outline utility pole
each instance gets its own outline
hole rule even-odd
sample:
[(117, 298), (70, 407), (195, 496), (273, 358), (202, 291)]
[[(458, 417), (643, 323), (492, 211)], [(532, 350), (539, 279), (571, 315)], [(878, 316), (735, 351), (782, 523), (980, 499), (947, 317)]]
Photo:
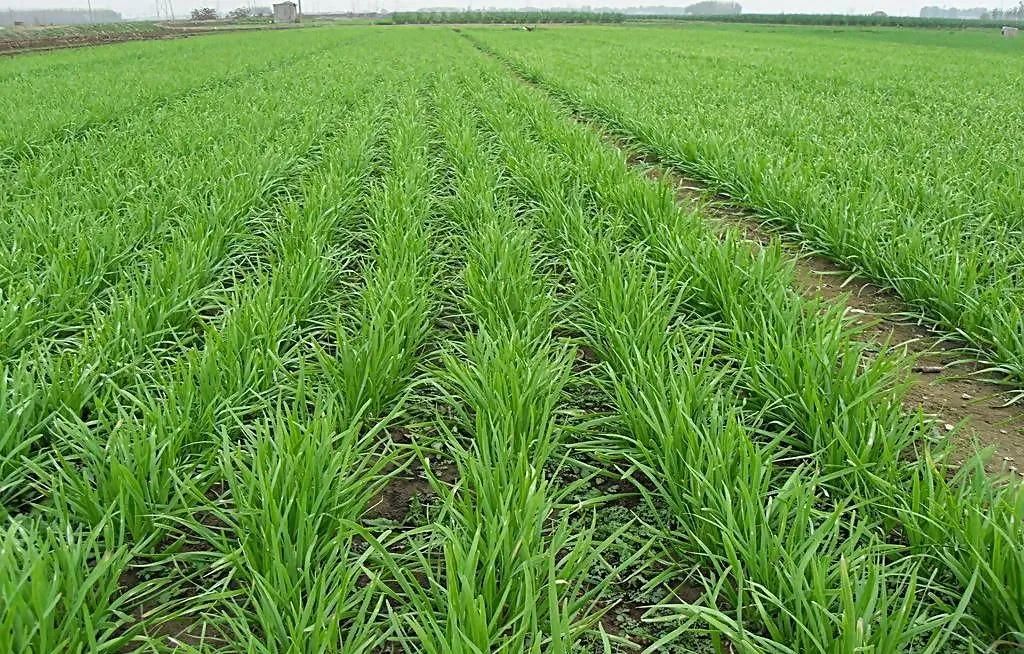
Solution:
[(302, 20), (302, 0), (297, 0), (298, 3), (297, 8), (298, 14), (298, 18), (297, 22), (301, 22)]
[(172, 0), (157, 0), (157, 13), (159, 18), (161, 16), (173, 22), (175, 20), (172, 2)]
[(87, 0), (88, 7), (89, 23), (91, 24), (94, 22), (92, 5), (91, 0)]

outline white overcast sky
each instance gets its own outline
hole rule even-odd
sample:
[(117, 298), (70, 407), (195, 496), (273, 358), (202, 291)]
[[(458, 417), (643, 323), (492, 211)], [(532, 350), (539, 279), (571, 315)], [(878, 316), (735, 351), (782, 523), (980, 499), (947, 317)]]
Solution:
[[(869, 13), (879, 9), (893, 15), (917, 15), (921, 6), (930, 5), (968, 7), (977, 6), (1008, 8), (1017, 5), (1016, 0), (911, 1), (899, 0), (827, 0), (823, 1), (799, 0), (738, 0), (746, 13)], [(469, 0), (303, 0), (303, 9), (308, 12), (326, 11), (373, 10), (405, 10), (435, 6), (467, 6)], [(474, 8), (489, 6), (500, 7), (579, 7), (584, 5), (618, 7), (646, 5), (685, 6), (697, 0), (471, 0)], [(119, 12), (126, 17), (149, 17), (155, 14), (156, 0), (92, 0), (94, 8), (108, 8)], [(75, 8), (86, 8), (88, 0), (0, 0), (0, 9)], [(242, 5), (249, 4), (251, 0), (172, 0), (177, 16), (185, 15), (191, 7), (214, 6), (223, 11)], [(273, 0), (253, 0), (258, 5), (269, 5)]]

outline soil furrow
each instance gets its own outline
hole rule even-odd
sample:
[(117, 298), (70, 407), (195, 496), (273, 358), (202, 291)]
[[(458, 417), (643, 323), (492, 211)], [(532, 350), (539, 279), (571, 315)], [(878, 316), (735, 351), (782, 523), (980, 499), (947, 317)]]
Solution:
[[(706, 217), (720, 229), (738, 229), (751, 241), (765, 246), (777, 238), (792, 255), (798, 292), (807, 297), (821, 298), (831, 303), (841, 302), (857, 324), (865, 327), (856, 338), (878, 344), (879, 350), (888, 344), (912, 357), (911, 385), (906, 397), (907, 407), (935, 417), (945, 430), (954, 431), (955, 458), (961, 462), (974, 452), (975, 444), (995, 448), (989, 466), (995, 469), (1005, 467), (1015, 472), (1024, 471), (1024, 411), (1007, 388), (985, 378), (986, 366), (970, 358), (963, 345), (906, 316), (912, 315), (895, 293), (869, 281), (829, 259), (811, 251), (787, 234), (772, 228), (764, 218), (704, 186), (700, 182), (638, 154), (626, 143), (600, 131), (604, 140), (622, 151), (632, 165), (642, 170), (649, 178), (663, 180), (674, 188), (679, 205)], [(598, 130), (590, 121), (574, 116), (579, 121)]]

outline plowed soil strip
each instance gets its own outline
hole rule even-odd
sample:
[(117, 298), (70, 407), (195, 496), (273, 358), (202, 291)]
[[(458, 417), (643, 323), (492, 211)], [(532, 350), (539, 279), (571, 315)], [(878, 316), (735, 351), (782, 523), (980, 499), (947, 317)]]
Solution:
[(159, 31), (131, 33), (132, 32), (82, 35), (57, 36), (0, 41), (0, 56), (10, 56), (34, 52), (41, 52), (72, 48), (80, 48), (136, 41), (181, 39), (199, 35), (274, 29), (283, 29), (280, 27), (266, 26), (268, 27), (254, 27), (232, 28), (228, 27), (208, 28), (165, 28)]
[[(880, 349), (887, 343), (913, 357), (911, 386), (906, 396), (907, 410), (920, 410), (936, 419), (940, 429), (953, 432), (954, 461), (961, 462), (970, 456), (978, 446), (993, 449), (988, 465), (992, 471), (1004, 469), (1024, 476), (1024, 408), (1019, 403), (1009, 404), (1017, 397), (1005, 387), (984, 379), (985, 365), (968, 359), (962, 344), (904, 317), (913, 314), (895, 293), (868, 281), (831, 260), (811, 252), (791, 235), (771, 228), (767, 220), (729, 197), (715, 192), (702, 181), (686, 176), (641, 152), (624, 140), (610, 133), (600, 124), (567, 106), (544, 88), (527, 79), (503, 62), (506, 69), (523, 83), (541, 92), (567, 111), (573, 119), (598, 133), (604, 142), (621, 151), (629, 163), (652, 179), (665, 181), (674, 187), (677, 201), (684, 209), (697, 212), (721, 230), (738, 229), (751, 241), (765, 246), (777, 237), (793, 256), (798, 292), (805, 296), (843, 303), (857, 322), (866, 327), (857, 337), (866, 342), (877, 342)], [(494, 58), (490, 53), (480, 50), (486, 56)]]

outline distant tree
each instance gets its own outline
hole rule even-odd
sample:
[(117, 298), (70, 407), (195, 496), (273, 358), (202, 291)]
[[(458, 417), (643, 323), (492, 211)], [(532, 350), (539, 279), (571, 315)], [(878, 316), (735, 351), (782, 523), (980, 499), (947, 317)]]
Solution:
[(273, 15), (273, 11), (271, 7), (267, 6), (258, 6), (253, 9), (253, 16), (269, 16)]
[(973, 19), (981, 19), (988, 16), (989, 12), (984, 8), (978, 7), (963, 9), (954, 7), (948, 8), (933, 6), (924, 6), (920, 11), (920, 17), (925, 18)]
[(886, 12), (879, 10), (878, 11), (874, 11), (871, 15), (875, 17), (885, 17), (887, 16)]
[(247, 6), (241, 6), (228, 12), (227, 17), (233, 19), (242, 19), (247, 18), (253, 15), (253, 11)]
[(685, 13), (691, 15), (724, 15), (739, 14), (743, 11), (741, 5), (735, 2), (728, 2), (712, 0), (704, 0), (685, 7)]
[(1022, 0), (1017, 6), (1006, 11), (1005, 14), (1008, 17), (1014, 18), (1018, 20), (1024, 19), (1024, 0)]
[(193, 9), (191, 12), (191, 20), (196, 21), (211, 20), (215, 20), (219, 17), (216, 9), (208, 7), (202, 7), (204, 8)]

